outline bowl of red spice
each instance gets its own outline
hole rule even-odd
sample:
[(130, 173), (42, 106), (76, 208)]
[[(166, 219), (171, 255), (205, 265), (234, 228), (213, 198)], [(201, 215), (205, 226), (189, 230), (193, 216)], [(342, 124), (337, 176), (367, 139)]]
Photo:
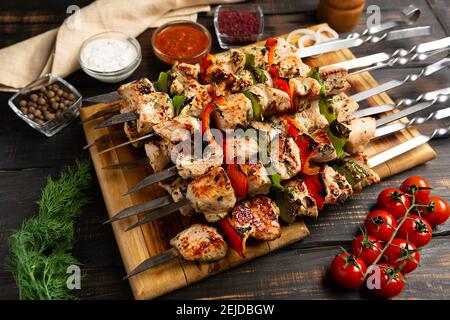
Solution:
[(262, 38), (264, 29), (264, 18), (262, 9), (259, 5), (251, 4), (242, 4), (238, 5), (219, 5), (216, 9), (214, 17), (214, 25), (219, 44), (222, 49), (227, 49), (240, 46), (259, 41)]
[(155, 30), (152, 36), (152, 44), (153, 50), (156, 56), (163, 61), (170, 64), (183, 62), (192, 64), (200, 61), (203, 55), (210, 52), (211, 46), (211, 35), (207, 29), (203, 26), (201, 24), (190, 21), (179, 20), (167, 23)]

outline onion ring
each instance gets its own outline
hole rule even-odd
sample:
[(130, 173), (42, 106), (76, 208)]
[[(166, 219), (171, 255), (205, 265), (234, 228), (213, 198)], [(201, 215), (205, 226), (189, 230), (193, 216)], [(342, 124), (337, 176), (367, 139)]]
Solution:
[[(339, 37), (338, 33), (334, 30), (331, 28), (327, 26), (321, 26), (316, 32), (316, 33), (321, 41), (322, 42), (326, 42), (338, 39)], [(331, 37), (329, 36), (327, 35), (331, 35)]]
[(315, 31), (308, 29), (296, 29), (289, 33), (289, 34), (286, 39), (287, 42), (293, 44), (291, 43), (295, 43), (292, 40), (294, 39), (292, 38), (299, 34), (302, 35), (308, 35), (315, 36), (317, 35)]

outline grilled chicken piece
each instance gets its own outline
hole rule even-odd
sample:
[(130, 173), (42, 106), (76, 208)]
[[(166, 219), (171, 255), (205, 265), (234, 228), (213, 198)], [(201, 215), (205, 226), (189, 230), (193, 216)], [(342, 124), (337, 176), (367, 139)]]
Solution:
[[(173, 181), (168, 182), (164, 181), (165, 182), (160, 182), (159, 185), (168, 192), (171, 196), (174, 202), (178, 202), (184, 199), (185, 199), (188, 183), (188, 181), (180, 177), (176, 177)], [(189, 206), (185, 206), (180, 209), (181, 214), (184, 216), (190, 216), (194, 213), (193, 209)]]
[(310, 71), (310, 67), (302, 62), (300, 59), (293, 55), (281, 60), (278, 64), (278, 69), (280, 77), (288, 79), (296, 77), (302, 79), (306, 78), (309, 71)]
[(216, 228), (200, 224), (194, 224), (187, 228), (170, 240), (170, 245), (176, 249), (185, 260), (192, 261), (199, 261), (204, 262), (215, 261), (225, 257), (228, 250), (227, 244)]
[(234, 229), (245, 238), (249, 236), (259, 240), (275, 240), (281, 236), (281, 227), (278, 221), (279, 210), (274, 201), (264, 196), (258, 196), (244, 200), (236, 204), (227, 219), (233, 229)]
[(186, 197), (191, 203), (193, 209), (197, 212), (203, 213), (208, 222), (214, 222), (218, 221), (227, 215), (228, 211), (232, 209), (236, 202), (236, 197), (230, 181), (225, 171), (222, 167), (216, 167), (211, 169), (208, 173), (197, 178), (189, 183), (187, 190)]
[(353, 190), (359, 192), (357, 191), (361, 191), (364, 187), (380, 182), (380, 178), (377, 173), (370, 168), (368, 164), (368, 156), (364, 154), (360, 153), (359, 154), (355, 154), (351, 156), (344, 159), (344, 162), (353, 162), (359, 165), (364, 171), (366, 178), (365, 178), (354, 186), (353, 185)]
[(374, 137), (376, 128), (376, 122), (374, 118), (370, 117), (365, 117), (363, 118), (351, 119), (344, 123), (351, 131), (348, 139), (345, 146), (345, 151), (351, 154), (362, 152), (368, 144)]
[(250, 71), (244, 69), (241, 73), (237, 74), (229, 74), (227, 80), (222, 82), (218, 84), (218, 91), (222, 93), (222, 96), (228, 92), (236, 93), (237, 92), (241, 92), (251, 87), (254, 83), (253, 77)]
[[(127, 137), (129, 140), (133, 140), (138, 138), (142, 135), (137, 132), (136, 123), (136, 121), (129, 121), (125, 123), (124, 124), (124, 132)], [(144, 141), (142, 139), (141, 141), (137, 141), (132, 143), (132, 145), (136, 148), (141, 148), (144, 143)]]
[(293, 93), (293, 104), (297, 112), (301, 112), (308, 108), (311, 102), (317, 99), (320, 95), (321, 85), (317, 80), (310, 78), (293, 78), (289, 80), (289, 85)]
[(155, 133), (174, 144), (176, 144), (182, 141), (189, 139), (192, 134), (200, 129), (200, 123), (199, 119), (186, 115), (180, 115), (172, 119), (158, 124), (153, 127)]
[(215, 123), (218, 129), (224, 131), (228, 129), (235, 129), (241, 127), (246, 127), (252, 119), (253, 115), (253, 111), (251, 102), (245, 95), (241, 93), (237, 93), (226, 96), (219, 100), (216, 104), (216, 109), (213, 114)]
[(253, 46), (255, 47), (245, 47), (239, 50), (245, 54), (245, 53), (253, 55), (254, 59), (254, 67), (257, 68), (264, 70), (267, 70), (268, 66), (268, 62), (267, 49), (264, 47), (259, 47)]
[(237, 163), (245, 163), (249, 162), (256, 163), (258, 157), (259, 149), (257, 141), (251, 137), (247, 136), (235, 136), (231, 137), (226, 137), (226, 157), (227, 155), (226, 163), (231, 163), (237, 157)]
[(302, 179), (296, 179), (288, 181), (284, 185), (284, 198), (283, 198), (287, 212), (294, 220), (296, 216), (307, 216), (315, 218), (318, 216), (318, 210), (316, 202), (314, 198), (310, 195), (306, 186)]
[(144, 134), (153, 132), (153, 126), (164, 122), (173, 118), (174, 116), (174, 110), (171, 99), (166, 93), (160, 92), (155, 92), (147, 96), (147, 102), (139, 105), (137, 111), (139, 115), (139, 119), (137, 119), (137, 132)]
[(341, 204), (347, 200), (347, 198), (353, 194), (353, 189), (344, 176), (337, 172), (331, 167), (325, 164), (321, 169), (319, 173), (326, 191), (325, 204)]
[(231, 50), (230, 52), (217, 56), (211, 55), (209, 58), (212, 64), (206, 68), (205, 73), (205, 79), (207, 83), (219, 83), (226, 82), (230, 80), (230, 76), (235, 75), (241, 73), (244, 69), (246, 61), (245, 53), (239, 50)]
[(154, 172), (160, 171), (167, 167), (171, 163), (169, 147), (170, 143), (165, 140), (155, 140), (145, 143), (144, 147), (146, 155), (152, 168)]
[(319, 68), (319, 75), (322, 80), (325, 87), (325, 91), (327, 95), (332, 95), (337, 94), (351, 87), (347, 80), (348, 70), (344, 68), (329, 66), (325, 67)]
[(334, 109), (335, 110), (337, 115), (337, 119), (339, 122), (343, 122), (349, 119), (354, 112), (358, 110), (359, 106), (358, 103), (349, 98), (345, 93), (341, 93), (331, 97), (331, 102), (330, 100), (331, 105)]
[(118, 94), (128, 103), (119, 111), (122, 113), (130, 112), (136, 110), (139, 104), (142, 97), (155, 92), (155, 89), (151, 81), (146, 78), (141, 78), (143, 79), (138, 80), (125, 84), (121, 85), (118, 90)]
[(299, 148), (292, 137), (288, 137), (280, 136), (279, 138), (275, 138), (271, 143), (270, 147), (271, 163), (271, 168), (274, 172), (278, 173), (283, 180), (286, 180), (291, 178), (298, 174), (301, 170), (302, 164), (301, 166), (300, 152)]
[(247, 179), (247, 195), (250, 196), (265, 194), (268, 194), (272, 185), (271, 179), (269, 177), (268, 173), (266, 169), (262, 163), (255, 164), (240, 164), (239, 167), (242, 172), (246, 175)]
[(286, 59), (296, 54), (297, 52), (297, 48), (295, 48), (292, 44), (288, 43), (285, 39), (281, 38), (277, 38), (277, 45), (275, 46), (274, 55), (274, 63), (277, 64), (281, 61)]
[(318, 147), (318, 152), (311, 157), (312, 160), (318, 162), (328, 162), (332, 160), (336, 159), (337, 156), (336, 151), (325, 130), (321, 129), (311, 132), (310, 137), (314, 140)]
[(213, 142), (208, 145), (199, 156), (195, 155), (191, 147), (186, 150), (180, 149), (179, 148), (182, 144), (177, 145), (174, 149), (175, 152), (172, 152), (172, 155), (176, 158), (175, 162), (178, 173), (181, 177), (185, 179), (196, 178), (207, 173), (211, 168), (218, 167), (222, 166), (223, 160), (223, 150), (218, 144)]
[(192, 85), (185, 89), (184, 94), (187, 98), (189, 102), (187, 104), (182, 110), (181, 113), (183, 115), (188, 115), (196, 118), (200, 118), (203, 109), (205, 105), (211, 101), (211, 98), (208, 92), (209, 92), (210, 85), (205, 85), (195, 84), (197, 85)]
[(263, 116), (268, 116), (276, 114), (285, 113), (289, 110), (291, 106), (290, 102), (290, 98), (288, 94), (281, 90), (274, 88), (267, 87), (267, 86), (262, 84), (258, 84), (251, 87), (249, 91), (254, 94), (261, 107)]

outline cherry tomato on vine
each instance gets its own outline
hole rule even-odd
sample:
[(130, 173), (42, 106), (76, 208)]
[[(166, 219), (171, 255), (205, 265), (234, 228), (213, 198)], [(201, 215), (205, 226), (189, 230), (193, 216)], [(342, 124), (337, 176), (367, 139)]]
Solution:
[(432, 228), (428, 221), (421, 217), (416, 215), (410, 214), (398, 230), (397, 237), (401, 238), (406, 239), (416, 246), (416, 247), (420, 247), (424, 246), (430, 242), (432, 235)]
[(369, 234), (370, 235), (379, 240), (385, 242), (389, 241), (397, 225), (395, 218), (388, 212), (384, 210), (375, 210), (370, 213), (366, 218), (364, 225)]
[(389, 188), (384, 190), (379, 194), (377, 202), (377, 207), (380, 209), (385, 210), (392, 214), (396, 219), (402, 218), (405, 214), (410, 205), (410, 201), (407, 195), (403, 193), (400, 189), (394, 188)]
[(449, 205), (446, 200), (440, 197), (436, 196), (432, 196), (427, 199), (424, 202), (426, 206), (420, 209), (421, 215), (433, 226), (439, 225), (445, 222), (449, 218), (450, 214), (450, 209)]
[(415, 194), (414, 195), (416, 202), (420, 201), (424, 201), (425, 199), (429, 197), (431, 190), (430, 184), (422, 177), (420, 176), (411, 176), (404, 180), (400, 187), (401, 191), (409, 195)]
[(344, 252), (337, 255), (333, 260), (331, 264), (331, 273), (334, 279), (342, 286), (346, 288), (356, 288), (360, 286), (365, 282), (363, 276), (366, 272), (367, 268), (365, 263), (360, 259), (349, 253)]
[(388, 264), (392, 265), (396, 267), (401, 267), (402, 273), (410, 273), (416, 269), (420, 261), (420, 254), (417, 250), (414, 244), (409, 241), (399, 238), (395, 238), (383, 254)]
[(367, 267), (368, 266), (374, 263), (374, 262), (378, 256), (382, 249), (382, 246), (379, 241), (375, 238), (367, 234), (362, 234), (353, 239), (352, 244), (353, 254), (357, 257), (364, 261)]
[[(404, 281), (403, 274), (394, 267), (385, 263), (381, 263), (377, 265), (380, 271), (380, 275), (379, 288), (374, 288), (374, 293), (382, 297), (387, 298), (391, 298), (400, 294), (404, 287)], [(367, 282), (372, 281), (372, 277), (368, 275)], [(375, 272), (374, 270), (371, 275)]]

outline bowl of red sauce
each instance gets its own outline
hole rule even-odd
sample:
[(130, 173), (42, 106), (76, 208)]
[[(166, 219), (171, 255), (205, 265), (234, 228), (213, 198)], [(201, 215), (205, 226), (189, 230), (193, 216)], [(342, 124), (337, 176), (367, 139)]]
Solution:
[(155, 55), (161, 60), (170, 64), (186, 62), (184, 63), (196, 63), (200, 61), (203, 55), (210, 52), (211, 48), (211, 35), (207, 29), (203, 26), (201, 24), (190, 21), (179, 20), (167, 23), (156, 29), (152, 36), (152, 45)]

